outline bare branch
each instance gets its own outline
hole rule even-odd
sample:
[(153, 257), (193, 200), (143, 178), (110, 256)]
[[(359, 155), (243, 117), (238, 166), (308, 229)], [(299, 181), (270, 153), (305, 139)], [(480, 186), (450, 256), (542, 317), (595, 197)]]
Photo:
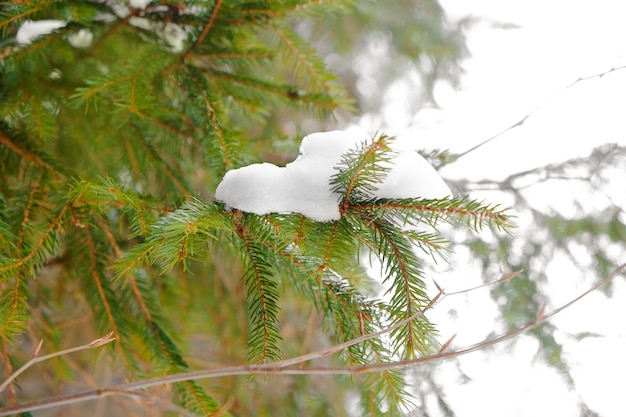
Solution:
[[(452, 339), (436, 354), (411, 360), (356, 366), (334, 367), (290, 367), (293, 365), (332, 354), (361, 341), (380, 336), (405, 323), (402, 322), (377, 332), (319, 351), (276, 362), (256, 365), (233, 366), (167, 375), (80, 393), (35, 401), (16, 406), (0, 409), (0, 417), (25, 412), (71, 404), (116, 395), (133, 395), (133, 391), (160, 385), (185, 381), (229, 376), (261, 374), (272, 375), (331, 375), (369, 373), (409, 367), (456, 357), (482, 349), (503, 342), (540, 325), (620, 275), (626, 270), (626, 264), (623, 264), (602, 280), (574, 299), (546, 314), (543, 308), (532, 321), (514, 330), (457, 350), (447, 351)], [(419, 316), (444, 297), (444, 293), (440, 292), (426, 308), (414, 316)], [(67, 350), (73, 351), (91, 348), (91, 344)], [(412, 316), (407, 320), (417, 318)]]
[[(491, 137), (484, 140), (476, 145), (457, 155), (454, 159), (455, 161), (496, 139), (503, 135), (509, 131), (524, 124), (526, 120), (536, 113), (541, 109), (542, 105), (538, 105), (535, 109), (528, 113), (513, 124)], [(606, 71), (585, 77), (580, 77), (557, 93), (559, 95), (581, 82), (596, 78), (601, 78), (610, 73), (621, 70), (626, 69), (626, 65), (623, 66), (613, 67)]]
[(116, 339), (113, 336), (113, 331), (100, 338), (95, 340), (88, 344), (63, 350), (42, 356), (37, 356), (41, 348), (43, 342), (41, 340), (33, 353), (33, 357), (15, 372), (0, 385), (0, 392), (4, 391), (8, 385), (12, 383), (18, 376), (31, 366), (37, 363), (45, 361), (52, 358), (80, 351), (102, 346), (111, 342)]

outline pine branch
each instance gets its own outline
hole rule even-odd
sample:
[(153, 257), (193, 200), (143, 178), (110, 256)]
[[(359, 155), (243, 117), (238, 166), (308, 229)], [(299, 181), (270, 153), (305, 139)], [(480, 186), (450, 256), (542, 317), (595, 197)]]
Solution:
[(41, 167), (58, 177), (62, 174), (39, 156), (17, 143), (2, 132), (0, 130), (0, 143), (4, 145), (11, 150), (22, 157), (29, 162), (33, 164)]
[(252, 323), (252, 327), (249, 332), (248, 343), (249, 363), (264, 363), (268, 361), (277, 360), (280, 356), (279, 342), (282, 338), (278, 326), (277, 314), (279, 310), (278, 301), (279, 296), (277, 284), (271, 261), (273, 254), (255, 241), (264, 239), (256, 233), (252, 234), (247, 228), (255, 226), (246, 224), (250, 217), (236, 212), (233, 217), (236, 232), (241, 242), (248, 269), (244, 278), (248, 289), (247, 295)]
[(351, 210), (357, 213), (368, 213), (375, 218), (383, 217), (388, 215), (402, 221), (411, 226), (419, 226), (421, 221), (435, 228), (440, 221), (456, 224), (464, 224), (474, 230), (479, 232), (484, 226), (493, 227), (508, 233), (513, 226), (511, 216), (507, 214), (508, 209), (499, 209), (499, 205), (490, 205), (465, 197), (460, 198), (449, 198), (438, 200), (410, 199), (382, 199), (356, 202), (348, 205), (347, 211)]
[(61, 229), (61, 224), (65, 221), (69, 206), (64, 204), (60, 211), (52, 220), (38, 241), (34, 245), (29, 248), (29, 252), (24, 256), (17, 259), (4, 259), (0, 261), (0, 274), (15, 270), (22, 267), (27, 266), (32, 270), (41, 265), (43, 261), (48, 253), (53, 253), (56, 246), (56, 238), (55, 234)]
[(342, 156), (341, 161), (338, 167), (338, 173), (332, 177), (330, 183), (332, 191), (343, 195), (340, 205), (340, 212), (345, 213), (349, 207), (352, 201), (356, 201), (369, 198), (376, 190), (378, 185), (382, 183), (389, 169), (381, 163), (388, 163), (393, 156), (393, 152), (388, 143), (392, 139), (385, 135), (380, 135), (373, 139), (371, 143), (364, 143)]
[[(368, 224), (368, 229), (365, 233), (370, 239), (363, 241), (367, 244), (373, 243), (372, 249), (377, 253), (382, 263), (385, 275), (384, 281), (391, 285), (387, 293), (391, 293), (390, 314), (392, 322), (400, 321), (413, 315), (429, 303), (429, 299), (425, 291), (424, 277), (420, 267), (420, 262), (414, 254), (410, 241), (391, 225), (378, 221), (374, 221)], [(425, 355), (430, 354), (434, 343), (432, 337), (434, 330), (431, 324), (423, 317), (391, 333), (393, 344), (393, 354), (397, 354), (410, 359), (414, 358), (417, 352)]]
[(136, 140), (145, 149), (147, 154), (155, 161), (155, 165), (163, 167), (164, 172), (167, 176), (178, 188), (182, 195), (187, 196), (191, 195), (191, 193), (188, 185), (179, 172), (176, 172), (165, 160), (158, 151), (158, 149), (151, 143), (144, 138), (141, 131), (131, 122), (129, 120), (129, 124)]
[(184, 58), (188, 58), (192, 52), (194, 48), (201, 44), (204, 40), (208, 33), (211, 29), (219, 12), (222, 5), (222, 0), (216, 0), (210, 17), (203, 29), (201, 33), (198, 37), (193, 47), (191, 48), (185, 53)]
[[(311, 359), (310, 354), (273, 363), (254, 365), (233, 366), (190, 372), (162, 377), (153, 378), (82, 393), (35, 401), (17, 406), (0, 409), (0, 417), (27, 411), (31, 411), (101, 398), (114, 392), (139, 390), (153, 386), (190, 380), (240, 375), (269, 374), (284, 375), (331, 375), (346, 374), (351, 375), (378, 372), (391, 369), (400, 369), (445, 360), (481, 350), (515, 337), (548, 321), (585, 297), (611, 282), (626, 271), (626, 264), (622, 264), (603, 279), (581, 294), (565, 304), (549, 312), (539, 311), (533, 320), (513, 330), (481, 341), (463, 348), (443, 351), (432, 355), (411, 360), (399, 361), (388, 363), (359, 366), (337, 367), (295, 367), (291, 366)], [(320, 352), (320, 358), (337, 352), (334, 347)], [(392, 326), (375, 336), (378, 336), (396, 329)], [(437, 296), (434, 301), (442, 299)], [(397, 323), (403, 325), (406, 323)]]

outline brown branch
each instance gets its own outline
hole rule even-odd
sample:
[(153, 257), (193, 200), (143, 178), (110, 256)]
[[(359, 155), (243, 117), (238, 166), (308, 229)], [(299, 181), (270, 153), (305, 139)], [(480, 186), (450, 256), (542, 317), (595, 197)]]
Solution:
[(219, 12), (223, 0), (217, 0), (215, 5), (214, 5), (212, 13), (208, 21), (203, 30), (194, 44), (192, 48), (191, 48), (184, 54), (183, 59), (187, 59), (192, 53), (193, 49), (203, 42), (203, 41), (212, 27)]
[(21, 156), (26, 160), (31, 163), (39, 166), (49, 171), (57, 178), (61, 177), (62, 174), (38, 156), (14, 142), (7, 136), (0, 131), (0, 143), (3, 144), (13, 151)]
[[(114, 341), (113, 332), (110, 332), (102, 337), (84, 345), (63, 350), (42, 356), (38, 356), (38, 351), (41, 345), (41, 341), (34, 353), (32, 358), (16, 371), (0, 385), (0, 392), (4, 391), (18, 376), (31, 366), (37, 363), (45, 361), (52, 358), (80, 351), (99, 347)], [(0, 413), (5, 410), (0, 409)]]
[[(486, 139), (474, 146), (461, 153), (456, 155), (450, 162), (455, 161), (464, 156), (472, 152), (498, 138), (514, 128), (521, 126), (526, 122), (526, 120), (532, 116), (540, 110), (542, 106), (538, 105), (535, 109), (528, 113), (513, 124), (489, 138)], [(555, 95), (563, 94), (562, 93), (579, 83), (585, 81), (595, 78), (601, 78), (610, 73), (621, 70), (626, 69), (626, 65), (613, 67), (606, 71), (585, 77), (580, 77), (564, 88)]]
[(49, 227), (42, 235), (40, 239), (32, 248), (31, 252), (22, 258), (15, 262), (11, 264), (0, 266), (0, 272), (1, 272), (21, 267), (31, 260), (36, 255), (38, 250), (44, 245), (46, 239), (58, 228), (60, 228), (60, 224), (64, 217), (65, 213), (68, 209), (68, 205), (65, 205), (58, 215), (54, 218)]
[[(411, 360), (356, 366), (332, 367), (292, 367), (290, 366), (316, 358), (330, 355), (338, 351), (337, 347), (360, 342), (367, 338), (376, 337), (394, 330), (393, 326), (382, 330), (324, 350), (272, 363), (257, 365), (232, 366), (163, 376), (76, 394), (35, 401), (17, 406), (0, 409), (0, 417), (28, 411), (51, 408), (100, 398), (159, 385), (197, 379), (202, 379), (241, 375), (267, 374), (278, 375), (335, 375), (346, 374), (350, 375), (385, 371), (393, 369), (399, 369), (452, 358), (483, 349), (510, 339), (542, 324), (594, 291), (607, 284), (626, 270), (626, 264), (622, 264), (610, 274), (574, 299), (549, 313), (540, 312), (532, 321), (512, 331), (487, 339), (466, 347), (450, 351), (442, 351), (436, 354)], [(439, 297), (435, 297), (431, 302), (433, 306), (442, 295), (441, 291)], [(396, 325), (403, 325), (406, 323), (400, 322)]]

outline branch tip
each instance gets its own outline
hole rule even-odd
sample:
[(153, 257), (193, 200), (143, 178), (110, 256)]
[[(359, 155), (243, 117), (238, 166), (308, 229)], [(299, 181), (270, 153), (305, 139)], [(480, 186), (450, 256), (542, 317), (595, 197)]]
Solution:
[(34, 350), (32, 356), (32, 358), (36, 358), (39, 354), (43, 344), (43, 339), (41, 339)]
[(88, 344), (87, 346), (91, 348), (96, 347), (98, 347), (111, 342), (115, 340), (117, 338), (113, 337), (113, 331), (111, 331), (101, 338), (95, 340)]
[(547, 303), (544, 300), (540, 306), (540, 307), (535, 319), (535, 324), (539, 324), (540, 323), (544, 320), (545, 316), (545, 312)]
[(457, 334), (453, 334), (442, 346), (438, 352), (438, 354), (440, 354), (444, 352), (448, 349), (455, 338)]
[(524, 272), (524, 269), (520, 269), (520, 270), (514, 272), (503, 276), (497, 281), (499, 283), (506, 282), (518, 276), (523, 272)]

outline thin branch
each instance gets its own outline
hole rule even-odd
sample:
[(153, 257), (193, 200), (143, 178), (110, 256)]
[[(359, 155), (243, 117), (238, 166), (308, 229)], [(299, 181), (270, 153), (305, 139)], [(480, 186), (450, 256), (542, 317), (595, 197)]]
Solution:
[[(523, 125), (527, 119), (536, 113), (541, 109), (542, 105), (538, 105), (535, 109), (528, 113), (516, 122), (502, 131), (459, 154), (455, 155), (454, 161), (472, 152), (494, 140), (505, 134), (507, 132), (515, 128)], [(577, 84), (594, 78), (601, 78), (607, 74), (621, 70), (626, 69), (626, 65), (613, 67), (606, 71), (585, 77), (580, 77), (564, 88), (555, 95), (560, 95)]]
[(34, 364), (45, 361), (52, 358), (80, 351), (99, 347), (114, 341), (113, 332), (111, 332), (85, 345), (80, 346), (67, 349), (41, 356), (38, 356), (38, 352), (41, 347), (41, 341), (35, 351), (32, 358), (15, 372), (0, 385), (0, 392), (4, 391), (19, 375)]
[(49, 171), (57, 178), (62, 177), (62, 174), (53, 167), (38, 156), (27, 149), (26, 149), (13, 141), (7, 136), (0, 132), (0, 143), (3, 144), (14, 152), (22, 156), (26, 160), (31, 163), (39, 166)]
[[(356, 366), (332, 367), (288, 367), (311, 359), (311, 355), (327, 356), (337, 351), (332, 347), (325, 350), (277, 362), (257, 365), (234, 366), (168, 375), (81, 393), (36, 401), (17, 406), (0, 409), (0, 417), (25, 412), (71, 404), (110, 396), (159, 385), (174, 383), (195, 379), (204, 379), (228, 376), (262, 374), (283, 375), (324, 375), (355, 374), (377, 372), (408, 367), (452, 358), (483, 349), (490, 346), (503, 342), (540, 325), (580, 300), (587, 295), (607, 284), (626, 270), (626, 264), (622, 264), (610, 274), (583, 293), (569, 302), (548, 313), (544, 313), (542, 309), (533, 320), (514, 330), (457, 350), (447, 351), (441, 351), (436, 354), (411, 360)], [(394, 327), (390, 327), (374, 334), (355, 339), (360, 341), (371, 336), (376, 337), (391, 331)]]
[(222, 0), (217, 0), (216, 4), (214, 5), (212, 13), (208, 21), (203, 30), (194, 44), (193, 47), (188, 50), (184, 55), (184, 59), (188, 58), (192, 53), (193, 49), (202, 43), (209, 31), (212, 27), (219, 12), (220, 8), (222, 4)]
[[(524, 270), (522, 269), (509, 274), (505, 275), (500, 278), (496, 280), (487, 282), (474, 287), (453, 292), (446, 292), (440, 289), (440, 290), (445, 296), (456, 295), (466, 293), (478, 289), (496, 284), (508, 281), (516, 277), (521, 274)], [(436, 284), (438, 288), (440, 287)]]

